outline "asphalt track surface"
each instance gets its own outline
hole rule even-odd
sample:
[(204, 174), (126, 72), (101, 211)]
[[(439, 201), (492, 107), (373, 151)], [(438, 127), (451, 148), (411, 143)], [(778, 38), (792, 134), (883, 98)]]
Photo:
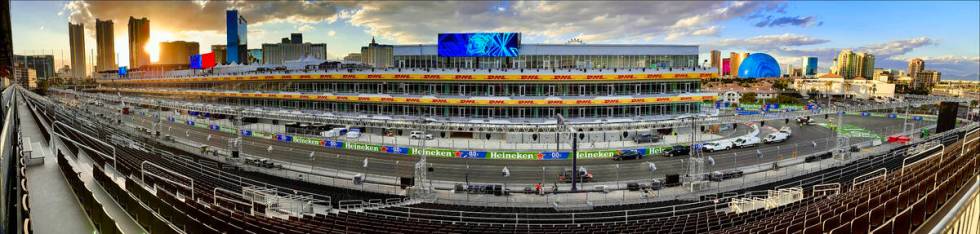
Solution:
[[(242, 152), (250, 156), (259, 156), (314, 170), (321, 168), (332, 168), (352, 172), (401, 177), (413, 177), (414, 165), (419, 158), (412, 156), (363, 151), (327, 148), (310, 145), (280, 142), (272, 140), (246, 137)], [(572, 160), (541, 161), (537, 160), (503, 160), (438, 158), (428, 157), (427, 161), (432, 169), (428, 174), (428, 179), (477, 183), (554, 183), (560, 171), (571, 168)], [(706, 164), (705, 171), (717, 171), (771, 162), (783, 159), (802, 156), (829, 149), (835, 145), (830, 129), (816, 125), (800, 126), (791, 121), (787, 125), (793, 130), (792, 136), (785, 142), (703, 154), (714, 159), (714, 165)], [(578, 165), (587, 168), (593, 175), (596, 182), (639, 180), (663, 177), (668, 174), (686, 174), (688, 170), (687, 157), (648, 156), (640, 160), (616, 161), (608, 159), (578, 160)], [(162, 133), (199, 143), (207, 142), (209, 146), (228, 149), (228, 140), (237, 135), (163, 121)], [(902, 130), (903, 120), (874, 117), (845, 116), (843, 124), (859, 126), (885, 136)], [(147, 116), (129, 115), (124, 121), (150, 129), (154, 120)], [(783, 121), (769, 121), (760, 130), (760, 138), (785, 125)], [(817, 123), (835, 121), (833, 115), (829, 120), (815, 116)], [(501, 176), (504, 166), (511, 172), (509, 177)], [(652, 172), (646, 162), (653, 162), (657, 169)], [(364, 158), (369, 158), (368, 168), (363, 167)], [(852, 143), (868, 139), (851, 139)], [(274, 150), (267, 151), (271, 144)], [(100, 112), (109, 113), (104, 108)], [(738, 128), (748, 128), (746, 124)], [(919, 124), (935, 124), (919, 122)], [(311, 151), (316, 153), (310, 157)]]

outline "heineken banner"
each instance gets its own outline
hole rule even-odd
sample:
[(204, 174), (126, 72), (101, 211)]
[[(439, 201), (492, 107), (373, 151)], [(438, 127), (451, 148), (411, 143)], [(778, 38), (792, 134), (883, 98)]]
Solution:
[(444, 149), (422, 148), (412, 148), (409, 155), (414, 155), (421, 156), (423, 155), (431, 157), (449, 158), (453, 158), (457, 157), (457, 151), (453, 150)]
[(308, 137), (296, 136), (292, 136), (292, 141), (297, 143), (313, 145), (321, 145), (323, 144), (321, 139), (317, 138)]
[(486, 159), (495, 159), (518, 160), (537, 160), (541, 157), (543, 157), (543, 154), (539, 152), (496, 152), (492, 151), (488, 153)]
[(382, 147), (379, 145), (370, 144), (356, 143), (346, 143), (348, 144), (344, 144), (344, 149), (360, 150), (365, 151), (369, 151), (380, 152)]
[(216, 130), (216, 131), (220, 130), (220, 126), (216, 124), (211, 124), (210, 126), (209, 124), (209, 129), (212, 130)]
[(248, 130), (241, 130), (240, 133), (243, 136), (252, 136), (252, 131)]

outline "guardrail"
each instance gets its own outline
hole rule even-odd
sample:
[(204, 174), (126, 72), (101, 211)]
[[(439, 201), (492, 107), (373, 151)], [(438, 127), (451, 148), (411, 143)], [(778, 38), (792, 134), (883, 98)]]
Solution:
[(29, 196), (26, 180), (26, 163), (23, 159), (23, 142), (21, 141), (17, 105), (18, 85), (6, 87), (0, 95), (2, 100), (1, 105), (3, 119), (2, 123), (2, 132), (0, 132), (0, 179), (0, 213), (0, 233), (31, 233), (30, 225)]
[[(49, 91), (76, 95), (113, 103), (121, 102), (149, 106), (158, 106), (178, 110), (185, 110), (219, 114), (298, 122), (323, 123), (345, 126), (357, 126), (400, 129), (425, 129), (433, 131), (454, 131), (460, 128), (472, 128), (484, 132), (555, 132), (558, 127), (554, 124), (503, 124), (481, 123), (460, 123), (439, 121), (428, 123), (421, 123), (418, 119), (406, 120), (391, 119), (387, 120), (376, 120), (359, 116), (339, 116), (325, 113), (289, 113), (296, 110), (257, 110), (253, 107), (157, 99), (79, 92), (68, 90), (53, 89)], [(707, 117), (697, 122), (702, 125), (712, 125), (790, 119), (803, 116), (810, 116), (830, 114), (835, 114), (839, 112), (857, 112), (870, 110), (903, 108), (910, 105), (917, 105), (934, 104), (941, 101), (954, 101), (959, 102), (971, 100), (961, 98), (928, 96), (911, 98), (924, 100), (908, 100), (904, 102), (874, 103), (859, 106), (824, 108), (817, 111), (801, 111), (768, 113), (757, 115), (739, 115)], [(569, 123), (577, 129), (594, 129), (598, 131), (636, 129), (653, 129), (683, 127), (691, 125), (691, 121), (686, 119), (650, 120), (639, 119), (628, 123)]]
[[(613, 211), (583, 212), (567, 213), (519, 213), (497, 212), (481, 212), (405, 207), (401, 207), (376, 211), (369, 211), (369, 214), (394, 218), (404, 218), (435, 221), (449, 221), (469, 223), (512, 223), (519, 224), (532, 223), (537, 224), (560, 223), (581, 223), (593, 221), (599, 221), (603, 223), (618, 223), (655, 217), (672, 216), (682, 213), (695, 211), (718, 210), (727, 205), (726, 201), (742, 198), (751, 198), (759, 196), (759, 191), (750, 191), (731, 196), (715, 198), (719, 200), (706, 200), (685, 204), (637, 209)], [(840, 193), (841, 187), (839, 183), (833, 183), (837, 186), (829, 186), (822, 184), (813, 185), (811, 191), (834, 190), (829, 195)], [(905, 150), (893, 155), (893, 157), (904, 156)], [(958, 131), (950, 131), (949, 134), (956, 134), (964, 129)], [(976, 128), (976, 124), (971, 124), (968, 129)], [(804, 199), (817, 199), (816, 195)], [(858, 174), (856, 179), (864, 176)], [(975, 188), (972, 195), (976, 197)], [(975, 219), (962, 219), (974, 221), (975, 226)], [(858, 169), (850, 172), (856, 173)]]
[(980, 233), (980, 176), (975, 176), (973, 185), (969, 189), (942, 218), (928, 233)]

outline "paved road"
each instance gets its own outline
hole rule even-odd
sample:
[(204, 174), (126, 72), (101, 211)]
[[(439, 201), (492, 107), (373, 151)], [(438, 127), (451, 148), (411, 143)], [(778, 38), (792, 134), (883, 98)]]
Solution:
[[(371, 152), (324, 148), (311, 145), (284, 143), (265, 139), (245, 138), (244, 153), (248, 155), (260, 155), (276, 160), (304, 166), (312, 165), (311, 169), (322, 168), (337, 168), (348, 171), (391, 176), (411, 177), (417, 157)], [(553, 183), (560, 170), (571, 167), (571, 160), (554, 161), (493, 160), (442, 158), (428, 158), (433, 171), (427, 174), (431, 180), (465, 181), (484, 183)], [(835, 145), (830, 137), (833, 131), (821, 126), (798, 126), (791, 121), (789, 125), (794, 134), (787, 142), (706, 154), (715, 160), (715, 165), (706, 165), (706, 171), (722, 170), (769, 162), (824, 150)], [(595, 177), (595, 181), (636, 180), (663, 176), (667, 174), (685, 174), (688, 170), (685, 158), (670, 158), (655, 156), (633, 161), (616, 161), (605, 159), (579, 160), (579, 164), (589, 169)], [(206, 142), (213, 147), (228, 148), (228, 140), (236, 136), (232, 134), (163, 121), (163, 133), (201, 143)], [(871, 117), (845, 116), (844, 123), (854, 125), (885, 135), (901, 130), (903, 120)], [(150, 128), (152, 121), (138, 115), (123, 119), (127, 122)], [(782, 121), (766, 123), (761, 129), (760, 138), (784, 125)], [(654, 162), (658, 170), (651, 174), (648, 164), (643, 162)], [(501, 171), (506, 166), (511, 173), (511, 177), (503, 177)], [(369, 158), (368, 168), (363, 167), (364, 158)], [(833, 117), (829, 120), (819, 117), (818, 122), (834, 121)], [(267, 150), (270, 145), (274, 146), (272, 151)], [(315, 152), (314, 157), (310, 157), (311, 150)], [(863, 139), (854, 139), (853, 143)]]

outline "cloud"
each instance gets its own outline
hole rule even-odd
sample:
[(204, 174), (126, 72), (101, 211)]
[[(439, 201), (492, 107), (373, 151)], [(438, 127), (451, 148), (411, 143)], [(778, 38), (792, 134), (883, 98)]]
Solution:
[(821, 44), (829, 42), (829, 40), (815, 38), (807, 36), (787, 33), (785, 34), (769, 35), (765, 35), (741, 39), (723, 39), (713, 43), (709, 43), (701, 47), (707, 49), (742, 49), (766, 51), (773, 50), (783, 47), (789, 47), (813, 45)]
[(300, 32), (306, 32), (311, 31), (315, 29), (312, 25), (306, 24), (304, 24), (300, 26), (296, 29)]
[(286, 22), (298, 24), (311, 24), (319, 22), (334, 22), (342, 10), (354, 6), (353, 2), (332, 2), (310, 1), (295, 2), (277, 1), (129, 1), (72, 1), (65, 4), (59, 15), (67, 15), (69, 21), (85, 23), (87, 28), (93, 28), (96, 18), (113, 20), (117, 26), (121, 25), (125, 27), (130, 16), (138, 18), (146, 17), (151, 21), (151, 28), (162, 28), (177, 31), (189, 30), (204, 31), (225, 31), (225, 10), (230, 9), (238, 9), (250, 25), (258, 25), (271, 22)]
[(765, 19), (755, 24), (754, 26), (759, 27), (765, 27), (792, 26), (799, 26), (804, 27), (819, 26), (823, 24), (822, 20), (821, 22), (816, 21), (816, 17), (812, 16), (780, 17), (773, 19), (771, 15)]
[(327, 33), (328, 36), (332, 37), (336, 35), (336, 31), (333, 30), (329, 30)]
[(567, 41), (574, 36), (588, 43), (627, 41), (644, 41), (659, 37), (674, 40), (689, 36), (716, 36), (720, 30), (716, 23), (738, 17), (747, 15), (776, 3), (766, 2), (726, 2), (704, 1), (674, 2), (642, 2), (636, 1), (610, 2), (558, 1), (551, 2), (543, 1), (526, 2), (522, 1), (502, 3), (485, 1), (433, 2), (411, 2), (377, 1), (373, 2), (361, 2), (359, 10), (351, 11), (350, 24), (364, 28), (370, 34), (405, 44), (434, 42), (438, 33), (446, 32), (501, 31), (523, 32), (525, 38), (537, 41)]

